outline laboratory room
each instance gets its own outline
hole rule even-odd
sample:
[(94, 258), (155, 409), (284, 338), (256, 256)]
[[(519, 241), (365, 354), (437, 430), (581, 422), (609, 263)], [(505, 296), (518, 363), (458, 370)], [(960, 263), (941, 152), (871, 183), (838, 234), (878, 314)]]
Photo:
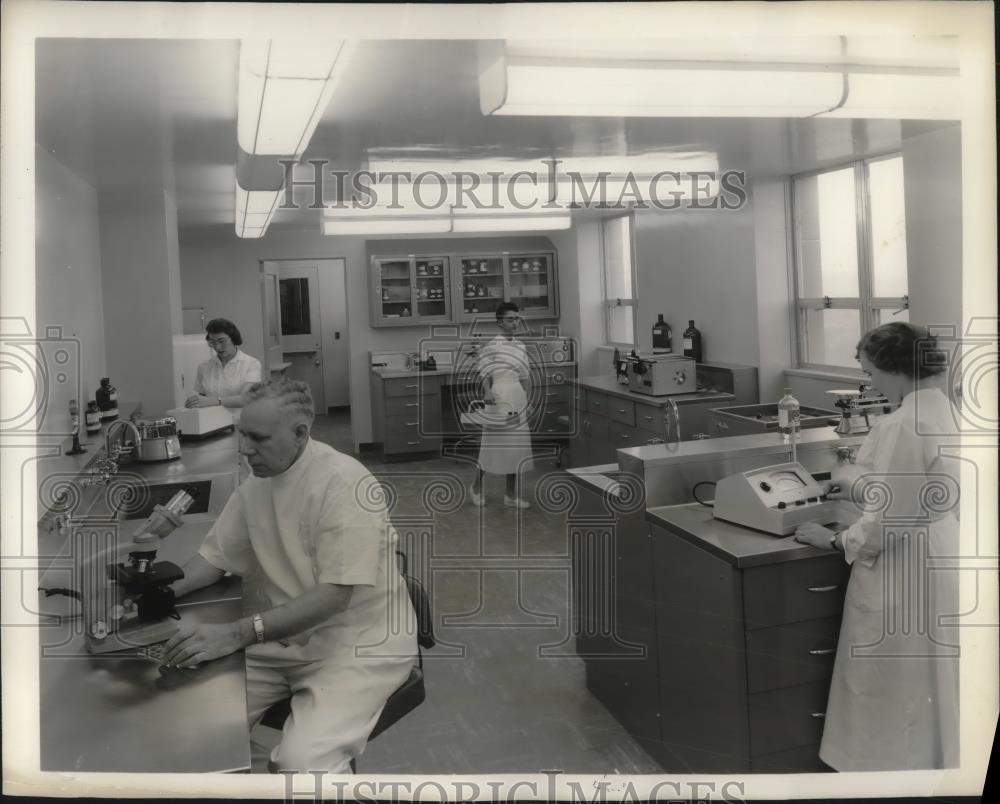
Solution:
[(38, 38), (34, 50), (36, 332), (48, 370), (33, 464), (37, 488), (40, 769), (52, 772), (470, 774), (801, 774), (959, 767), (958, 573), (926, 571), (935, 558), (958, 555), (960, 387), (958, 336), (963, 333), (961, 42), (950, 36), (826, 34), (807, 36), (664, 38), (643, 40)]

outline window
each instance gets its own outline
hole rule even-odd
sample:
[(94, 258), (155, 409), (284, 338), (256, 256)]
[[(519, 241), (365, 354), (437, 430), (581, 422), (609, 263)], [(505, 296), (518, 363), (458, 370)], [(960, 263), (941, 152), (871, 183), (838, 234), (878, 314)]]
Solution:
[(858, 162), (834, 169), (794, 177), (792, 188), (795, 301), (799, 367), (856, 368), (855, 347), (862, 333), (891, 320), (908, 320), (905, 221), (902, 156), (896, 155)]
[(631, 215), (603, 220), (601, 227), (603, 256), (606, 338), (607, 344), (618, 347), (636, 348), (637, 342), (635, 323), (635, 288), (634, 281), (632, 223)]

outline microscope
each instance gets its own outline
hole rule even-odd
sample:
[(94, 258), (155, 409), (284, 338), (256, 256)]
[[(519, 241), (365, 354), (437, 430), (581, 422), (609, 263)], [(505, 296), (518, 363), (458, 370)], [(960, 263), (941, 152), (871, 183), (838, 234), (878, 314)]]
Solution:
[(182, 524), (182, 516), (193, 503), (194, 497), (190, 491), (180, 490), (164, 505), (157, 505), (129, 542), (99, 551), (85, 560), (81, 566), (80, 586), (86, 648), (91, 653), (98, 654), (149, 645), (168, 639), (177, 630), (174, 621), (180, 618), (173, 606), (174, 598), (169, 585), (185, 576), (175, 563), (156, 560), (158, 542)]

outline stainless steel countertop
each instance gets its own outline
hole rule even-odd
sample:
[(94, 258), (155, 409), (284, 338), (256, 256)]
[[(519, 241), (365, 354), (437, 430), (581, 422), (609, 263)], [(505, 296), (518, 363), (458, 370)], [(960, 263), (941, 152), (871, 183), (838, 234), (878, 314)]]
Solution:
[[(64, 772), (216, 772), (248, 770), (250, 766), (249, 732), (246, 714), (246, 679), (243, 651), (189, 670), (160, 670), (158, 663), (129, 651), (90, 656), (86, 651), (75, 620), (65, 620), (61, 625), (42, 629), (42, 651), (39, 664), (40, 718), (40, 770)], [(181, 619), (194, 622), (226, 622), (240, 617), (241, 602), (230, 587), (228, 598), (179, 606)]]
[(734, 395), (722, 392), (704, 391), (663, 396), (653, 396), (637, 393), (629, 390), (628, 386), (617, 382), (615, 377), (607, 375), (577, 378), (575, 383), (584, 388), (602, 392), (618, 397), (649, 405), (664, 407), (668, 404), (670, 400), (678, 404), (692, 403), (710, 401), (718, 401), (720, 407), (726, 406), (735, 399)]
[[(250, 764), (243, 653), (239, 652), (190, 671), (171, 670), (161, 675), (158, 664), (127, 651), (98, 655), (87, 654), (80, 631), (79, 604), (70, 597), (39, 595), (40, 641), (41, 770), (50, 771), (212, 772), (248, 769)], [(153, 484), (237, 475), (237, 436), (228, 433), (198, 442), (183, 442), (181, 459), (168, 462), (123, 464), (111, 483), (131, 480)], [(241, 616), (241, 589), (239, 579), (229, 578), (184, 598), (177, 607), (182, 618), (198, 622), (228, 622)], [(40, 565), (48, 567), (39, 580), (41, 587), (76, 587), (70, 533), (38, 528)], [(214, 514), (185, 515), (184, 524), (159, 543), (158, 558), (182, 565), (196, 553), (214, 520)], [(88, 487), (73, 529), (116, 520), (109, 486)], [(143, 522), (138, 519), (118, 524), (126, 533)], [(211, 501), (211, 509), (218, 510), (225, 501)]]
[(696, 503), (682, 505), (658, 507), (646, 510), (646, 519), (653, 525), (659, 526), (701, 548), (728, 561), (736, 567), (743, 568), (766, 565), (830, 554), (830, 551), (802, 544), (794, 540), (794, 536), (781, 537), (742, 527), (715, 519), (711, 510)]

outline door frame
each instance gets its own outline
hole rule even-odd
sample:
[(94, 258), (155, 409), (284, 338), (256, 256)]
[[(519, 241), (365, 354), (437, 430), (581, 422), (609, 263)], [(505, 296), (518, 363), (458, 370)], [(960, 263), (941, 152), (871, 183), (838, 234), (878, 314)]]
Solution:
[[(264, 283), (268, 264), (276, 269), (282, 264), (293, 266), (297, 265), (313, 265), (333, 260), (341, 260), (344, 265), (344, 281), (342, 291), (344, 299), (348, 300), (347, 284), (348, 258), (337, 255), (286, 258), (276, 257), (258, 260), (260, 277), (259, 288), (262, 318), (264, 325), (264, 334), (266, 339), (269, 324), (264, 291)], [(352, 379), (351, 332), (350, 327), (351, 321), (350, 304), (345, 302), (345, 319), (346, 323), (344, 334), (346, 340), (348, 396), (349, 404), (352, 396)], [(325, 386), (327, 361), (326, 349), (321, 330), (320, 337), (321, 352), (323, 364), (323, 377)], [(320, 270), (318, 278), (321, 286), (320, 293), (322, 298), (322, 278)], [(269, 373), (270, 367), (265, 364), (265, 370)], [(280, 304), (278, 310), (280, 331)], [(329, 406), (322, 413), (328, 413)]]

